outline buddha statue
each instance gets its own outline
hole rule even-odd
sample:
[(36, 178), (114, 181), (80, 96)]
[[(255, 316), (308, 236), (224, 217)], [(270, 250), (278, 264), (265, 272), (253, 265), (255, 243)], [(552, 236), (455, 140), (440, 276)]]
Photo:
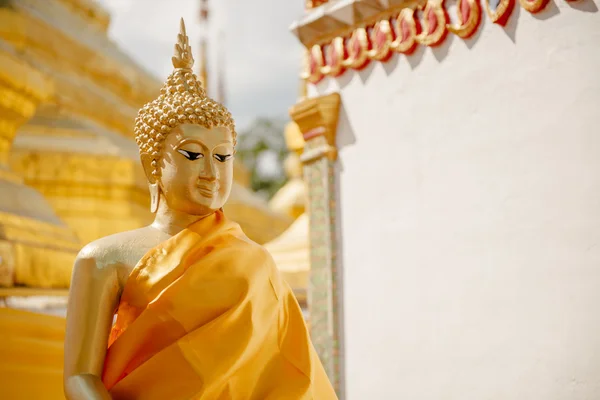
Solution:
[(172, 60), (174, 69), (157, 98), (140, 109), (135, 124), (135, 137), (149, 185), (154, 222), (150, 226), (101, 238), (83, 247), (75, 261), (68, 307), (65, 346), (64, 384), (66, 399), (337, 399), (336, 395), (310, 340), (300, 308), (289, 286), (282, 278), (268, 252), (245, 236), (238, 224), (227, 219), (222, 208), (231, 191), (236, 140), (234, 120), (224, 106), (208, 97), (192, 70), (194, 63), (183, 20)]

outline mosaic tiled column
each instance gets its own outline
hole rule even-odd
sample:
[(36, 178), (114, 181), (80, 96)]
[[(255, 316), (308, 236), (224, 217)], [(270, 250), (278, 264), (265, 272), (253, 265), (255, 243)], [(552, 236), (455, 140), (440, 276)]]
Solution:
[(340, 293), (338, 289), (338, 267), (336, 253), (336, 208), (334, 167), (337, 154), (335, 140), (340, 101), (339, 93), (304, 100), (292, 107), (290, 114), (301, 130), (305, 141), (305, 148), (301, 158), (304, 166), (304, 175), (308, 188), (310, 239), (310, 259), (311, 267), (308, 303), (310, 314), (310, 326), (312, 340), (328, 375), (339, 395), (341, 387), (342, 358), (340, 352), (341, 336)]

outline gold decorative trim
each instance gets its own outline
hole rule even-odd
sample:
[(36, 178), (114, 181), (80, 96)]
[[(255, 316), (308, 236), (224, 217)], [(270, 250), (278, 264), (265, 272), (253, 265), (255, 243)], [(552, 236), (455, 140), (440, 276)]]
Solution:
[(402, 53), (408, 54), (416, 48), (417, 44), (416, 38), (418, 34), (417, 26), (415, 21), (414, 10), (410, 8), (406, 8), (401, 10), (398, 16), (394, 20), (394, 26), (396, 33), (396, 38), (391, 44), (391, 48), (395, 51)]
[(490, 4), (489, 0), (484, 0), (485, 2), (486, 13), (493, 23), (501, 25), (505, 25), (514, 7), (514, 0), (500, 0), (495, 10), (492, 10)]
[[(425, 3), (419, 2), (412, 2), (412, 6), (399, 9), (392, 13), (388, 10), (372, 23), (359, 26), (348, 36), (335, 36), (331, 41), (312, 45), (307, 55), (306, 71), (302, 73), (301, 77), (311, 83), (316, 84), (327, 76), (339, 76), (349, 69), (359, 70), (367, 66), (371, 60), (384, 62), (390, 58), (394, 51), (399, 53), (410, 54), (419, 43), (429, 46), (436, 46), (444, 39), (447, 33), (447, 19), (446, 12), (443, 6), (443, 0), (429, 0)], [(419, 24), (415, 14), (415, 8), (423, 10), (423, 19)], [(422, 26), (423, 30), (418, 34), (418, 26)]]
[(323, 78), (324, 63), (324, 59), (321, 47), (315, 44), (307, 55), (307, 65), (308, 71), (301, 77), (312, 83), (316, 83)]
[(423, 18), (421, 23), (422, 31), (416, 38), (417, 42), (427, 46), (434, 46), (439, 44), (445, 37), (447, 33), (446, 24), (447, 26), (447, 18), (445, 9), (443, 7), (443, 0), (429, 0), (424, 7), (420, 6), (418, 7), (423, 10)]
[(390, 58), (392, 47), (394, 40), (392, 28), (389, 20), (383, 20), (376, 24), (371, 32), (370, 41), (372, 44), (372, 49), (367, 51), (366, 54), (368, 58), (379, 61), (384, 61)]
[(548, 0), (519, 0), (521, 7), (525, 9), (527, 11), (531, 13), (536, 13), (544, 9), (548, 2)]
[(479, 0), (459, 0), (457, 7), (458, 24), (447, 24), (447, 29), (451, 32), (464, 39), (465, 39), (473, 35), (479, 25), (481, 17), (481, 8)]
[[(347, 49), (348, 57), (341, 62), (346, 68), (359, 69), (366, 65), (369, 61), (368, 54), (369, 43), (366, 29), (360, 28), (353, 33), (348, 42)], [(313, 53), (318, 51), (319, 46), (315, 45), (313, 48)], [(341, 42), (345, 42), (343, 38)]]
[(323, 69), (323, 73), (327, 75), (336, 76), (340, 75), (344, 70), (343, 59), (345, 55), (344, 39), (340, 37), (336, 37), (329, 46), (328, 44), (327, 51), (327, 62)]
[[(482, 6), (479, 0), (458, 0), (458, 10), (455, 22), (450, 20), (443, 0), (416, 0), (377, 2), (382, 8), (380, 12), (368, 15), (362, 20), (348, 22), (347, 14), (360, 15), (355, 7), (370, 5), (373, 1), (365, 0), (357, 0), (347, 4), (341, 2), (339, 7), (326, 7), (314, 15), (310, 13), (299, 22), (293, 25), (293, 31), (309, 50), (305, 70), (300, 76), (314, 85), (327, 76), (340, 76), (348, 69), (359, 70), (367, 66), (370, 61), (386, 62), (394, 52), (410, 54), (418, 44), (433, 47), (441, 44), (449, 32), (465, 39), (472, 37), (481, 24)], [(495, 24), (505, 25), (515, 4), (515, 0), (501, 0), (493, 10), (489, 0), (484, 0), (486, 13)], [(549, 0), (519, 0), (521, 6), (526, 10), (533, 13), (541, 11), (547, 4)], [(422, 11), (420, 17), (416, 17), (417, 11)], [(324, 29), (316, 30), (316, 26)], [(388, 8), (383, 8), (384, 3)]]

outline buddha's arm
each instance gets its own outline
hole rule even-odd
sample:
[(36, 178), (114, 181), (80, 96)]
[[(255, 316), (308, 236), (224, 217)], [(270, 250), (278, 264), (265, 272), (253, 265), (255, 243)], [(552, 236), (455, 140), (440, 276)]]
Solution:
[(114, 313), (119, 297), (119, 284), (116, 268), (108, 266), (98, 266), (94, 257), (80, 255), (75, 262), (72, 279), (67, 314), (67, 322), (65, 344), (64, 385), (66, 398), (70, 400), (83, 399), (110, 399), (111, 397), (101, 381), (101, 377), (106, 350)]

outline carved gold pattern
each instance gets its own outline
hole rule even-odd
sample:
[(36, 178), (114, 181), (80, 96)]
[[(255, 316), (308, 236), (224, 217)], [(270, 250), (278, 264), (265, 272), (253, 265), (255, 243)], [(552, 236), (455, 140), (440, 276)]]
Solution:
[(501, 25), (505, 25), (514, 7), (514, 0), (500, 0), (497, 6), (493, 11), (490, 5), (489, 0), (484, 0), (485, 2), (486, 13), (493, 23)]
[(323, 72), (325, 67), (323, 53), (320, 45), (314, 45), (307, 54), (307, 72), (301, 76), (302, 78), (307, 80), (312, 83), (316, 83), (324, 77)]
[(445, 9), (443, 7), (443, 0), (429, 0), (424, 7), (419, 6), (419, 8), (423, 8), (423, 17), (421, 25), (423, 29), (421, 33), (415, 39), (420, 43), (427, 46), (434, 46), (439, 44), (444, 39), (447, 32), (447, 18)]
[(527, 11), (531, 13), (536, 13), (544, 9), (548, 2), (548, 0), (519, 0), (520, 5)]
[(344, 39), (340, 37), (336, 38), (327, 46), (326, 51), (327, 56), (326, 59), (326, 64), (323, 69), (323, 73), (327, 75), (336, 76), (340, 75), (344, 70), (344, 66), (342, 62), (345, 54)]
[[(365, 66), (369, 62), (368, 53), (369, 44), (367, 32), (365, 28), (358, 28), (352, 35), (348, 41), (347, 48), (348, 57), (344, 60), (342, 58), (342, 63), (346, 68), (359, 69)], [(314, 45), (312, 54), (319, 54), (320, 52), (319, 45)]]
[(457, 9), (458, 24), (447, 24), (447, 29), (451, 32), (464, 39), (473, 35), (480, 23), (481, 15), (481, 8), (479, 0), (458, 0)]
[(399, 15), (394, 20), (394, 24), (396, 35), (396, 37), (391, 46), (394, 51), (408, 54), (416, 48), (417, 42), (416, 38), (418, 33), (414, 15), (414, 10), (410, 8), (406, 8), (401, 10)]
[(340, 344), (342, 327), (340, 311), (339, 273), (338, 268), (336, 237), (336, 216), (335, 163), (335, 141), (341, 96), (334, 94), (309, 99), (302, 101), (291, 108), (290, 114), (302, 133), (305, 141), (305, 147), (301, 159), (304, 165), (304, 174), (307, 185), (309, 201), (310, 263), (310, 279), (308, 297), (310, 316), (310, 330), (312, 340), (326, 371), (339, 395), (342, 388), (341, 382), (342, 378), (341, 373), (342, 357)]
[(378, 61), (385, 61), (391, 56), (392, 44), (394, 43), (394, 39), (392, 29), (389, 20), (381, 20), (372, 30), (370, 36), (370, 41), (372, 44), (372, 48), (366, 52), (368, 58)]
[[(356, 21), (341, 30), (337, 28), (319, 35), (309, 35), (310, 39), (305, 40), (303, 34), (299, 33), (301, 40), (310, 49), (301, 77), (311, 83), (316, 84), (327, 76), (339, 76), (349, 69), (360, 70), (373, 61), (386, 62), (394, 52), (409, 54), (420, 44), (431, 47), (441, 44), (449, 32), (465, 39), (470, 38), (477, 30), (481, 24), (482, 14), (480, 0), (458, 0), (456, 21), (450, 21), (443, 0), (431, 0), (417, 1), (391, 5), (386, 9), (382, 9), (380, 13), (363, 21)], [(493, 10), (490, 5), (490, 0), (484, 0), (486, 12), (492, 22), (503, 25), (507, 22), (516, 0), (499, 0), (498, 6)], [(541, 11), (547, 4), (549, 0), (519, 0), (521, 6), (526, 10), (533, 13)], [(302, 24), (293, 28), (302, 33)], [(417, 11), (422, 15), (417, 17)]]

